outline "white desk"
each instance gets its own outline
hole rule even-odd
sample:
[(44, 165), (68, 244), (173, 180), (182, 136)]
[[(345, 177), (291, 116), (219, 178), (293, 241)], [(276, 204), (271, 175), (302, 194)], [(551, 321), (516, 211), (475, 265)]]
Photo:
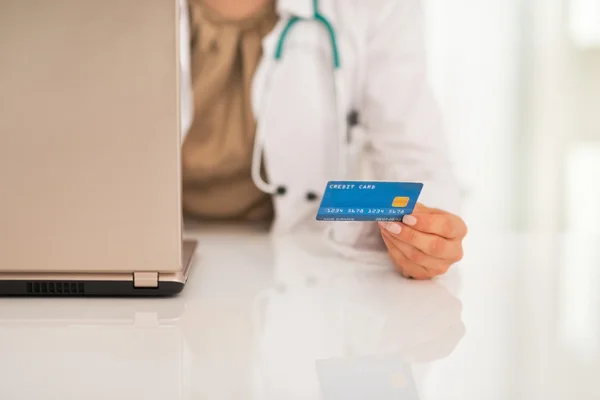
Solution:
[(318, 246), (318, 239), (302, 237), (273, 241), (264, 234), (250, 231), (224, 229), (194, 233), (201, 241), (194, 271), (181, 297), (166, 299), (0, 299), (0, 399), (124, 399), (167, 400), (187, 399), (318, 400), (366, 399), (381, 400), (526, 400), (600, 399), (600, 351), (600, 250), (597, 238), (581, 235), (553, 236), (470, 234), (463, 264), (441, 279), (424, 283), (408, 281), (381, 267), (351, 264), (335, 258)]

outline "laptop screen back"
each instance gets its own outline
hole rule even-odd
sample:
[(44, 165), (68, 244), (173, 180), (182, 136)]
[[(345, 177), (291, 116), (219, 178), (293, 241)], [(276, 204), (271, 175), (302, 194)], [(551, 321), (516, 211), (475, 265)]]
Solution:
[(0, 183), (0, 271), (74, 272), (172, 271), (180, 268), (181, 250), (180, 156), (178, 20), (178, 2), (174, 0), (65, 0), (43, 1), (1, 0), (0, 7)]

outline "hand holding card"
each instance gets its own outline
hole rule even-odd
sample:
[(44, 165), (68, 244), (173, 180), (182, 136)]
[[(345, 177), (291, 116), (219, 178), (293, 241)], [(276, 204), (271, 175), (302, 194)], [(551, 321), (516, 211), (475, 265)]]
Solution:
[(328, 183), (317, 216), (318, 221), (375, 221), (379, 222), (383, 239), (387, 247), (391, 260), (403, 276), (422, 280), (429, 279), (444, 273), (456, 262), (463, 258), (462, 241), (467, 233), (467, 227), (460, 217), (441, 210), (429, 208), (417, 202), (423, 187), (423, 183), (368, 181), (333, 181)]
[(390, 222), (380, 223), (383, 240), (388, 248), (388, 252), (394, 264), (403, 276), (415, 279), (424, 280), (446, 273), (451, 266), (462, 259), (463, 255), (462, 242), (467, 233), (467, 227), (463, 220), (459, 217), (441, 210), (426, 207), (421, 204), (417, 204), (412, 214), (403, 218), (401, 222)]

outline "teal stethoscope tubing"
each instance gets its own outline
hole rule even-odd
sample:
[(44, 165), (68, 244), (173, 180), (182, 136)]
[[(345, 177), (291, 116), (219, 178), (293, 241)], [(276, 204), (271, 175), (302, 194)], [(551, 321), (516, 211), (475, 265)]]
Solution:
[[(313, 19), (323, 25), (326, 29), (329, 35), (333, 59), (334, 68), (337, 70), (341, 67), (339, 52), (335, 30), (329, 20), (320, 13), (318, 4), (318, 0), (313, 0)], [(297, 16), (293, 16), (288, 21), (286, 25), (283, 29), (278, 42), (274, 58), (279, 61), (282, 58), (284, 45), (288, 34), (292, 27), (297, 23), (303, 19)]]
[[(310, 20), (316, 21), (324, 27), (328, 34), (331, 48), (333, 64), (333, 83), (335, 96), (338, 142), (338, 175), (337, 179), (342, 179), (346, 172), (346, 156), (344, 152), (346, 144), (346, 118), (343, 105), (341, 104), (343, 84), (341, 76), (341, 62), (336, 33), (330, 21), (320, 12), (318, 0), (313, 0), (313, 16)], [(252, 178), (255, 184), (261, 191), (271, 194), (283, 194), (287, 190), (284, 185), (267, 183), (262, 177), (261, 171), (262, 165), (262, 155), (266, 138), (266, 132), (262, 110), (266, 108), (270, 85), (270, 79), (273, 74), (271, 70), (267, 78), (265, 94), (259, 109), (252, 165)], [(273, 58), (277, 62), (283, 58), (286, 41), (291, 30), (297, 23), (308, 20), (295, 16), (291, 16), (283, 28), (279, 37)], [(310, 188), (315, 190), (320, 188)]]

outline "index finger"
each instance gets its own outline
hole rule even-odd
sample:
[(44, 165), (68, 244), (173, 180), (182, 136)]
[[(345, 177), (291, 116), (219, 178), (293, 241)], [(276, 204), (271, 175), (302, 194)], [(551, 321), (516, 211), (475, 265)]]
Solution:
[(441, 214), (419, 213), (418, 212), (405, 216), (402, 221), (405, 224), (421, 232), (432, 234), (449, 239), (457, 239), (465, 237), (468, 229), (460, 217), (450, 214)]

